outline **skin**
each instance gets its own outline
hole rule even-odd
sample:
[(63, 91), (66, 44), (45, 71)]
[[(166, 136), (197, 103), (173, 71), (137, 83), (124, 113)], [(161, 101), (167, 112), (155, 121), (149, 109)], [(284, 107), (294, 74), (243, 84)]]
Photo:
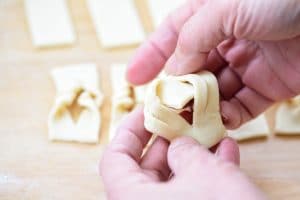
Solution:
[[(300, 4), (298, 0), (266, 0), (262, 1), (246, 0), (190, 0), (166, 19), (166, 20), (138, 50), (128, 67), (127, 78), (130, 82), (137, 85), (149, 82), (164, 68), (171, 75), (181, 75), (206, 70), (213, 72), (218, 78), (221, 100), (221, 109), (223, 121), (227, 128), (235, 128), (266, 110), (272, 104), (295, 96), (300, 93)], [(216, 152), (207, 150), (194, 140), (186, 137), (179, 138), (170, 143), (159, 137), (154, 142), (144, 155), (143, 150), (152, 135), (144, 129), (142, 109), (138, 109), (130, 115), (119, 128), (117, 136), (108, 147), (100, 164), (100, 170), (107, 193), (109, 199), (192, 199), (229, 199), (233, 200), (244, 199), (252, 199), (261, 200), (266, 198), (262, 193), (239, 169), (239, 152), (237, 144), (231, 138), (224, 138), (216, 148)]]
[(223, 121), (227, 128), (234, 129), (264, 111), (275, 102), (281, 101), (295, 96), (300, 93), (300, 4), (298, 0), (266, 0), (262, 1), (244, 0), (190, 0), (169, 16), (166, 20), (138, 50), (129, 65), (127, 77), (130, 82), (137, 85), (146, 83), (154, 78), (165, 67), (166, 72), (173, 75), (180, 75), (205, 70), (211, 71), (217, 76), (222, 100), (220, 104), (222, 113)]
[(259, 200), (267, 199), (262, 193), (239, 169), (239, 150), (237, 145), (234, 140), (227, 138), (220, 142), (214, 153), (208, 150), (193, 139), (186, 137), (178, 138), (170, 143), (160, 137), (156, 138), (145, 154), (143, 156), (143, 150), (152, 135), (144, 129), (143, 120), (144, 122), (142, 107), (132, 112), (119, 128), (116, 136), (104, 153), (100, 166), (100, 171), (107, 194), (108, 199), (115, 200), (129, 200), (140, 199), (151, 200), (158, 199), (171, 200), (184, 199), (195, 200), (204, 199)]

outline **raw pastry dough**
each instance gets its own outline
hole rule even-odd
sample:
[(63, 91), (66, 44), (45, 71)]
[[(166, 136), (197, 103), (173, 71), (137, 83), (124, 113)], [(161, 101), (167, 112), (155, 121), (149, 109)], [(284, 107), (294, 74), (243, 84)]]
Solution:
[(177, 8), (185, 2), (185, 0), (148, 0), (148, 5), (152, 19), (153, 23), (155, 27), (158, 27), (168, 15), (169, 13)]
[(125, 45), (125, 46), (130, 45), (137, 44), (143, 41), (145, 37), (145, 34), (141, 23), (138, 16), (133, 0), (87, 0), (88, 6), (97, 34), (98, 38), (103, 46), (107, 48), (111, 48), (120, 46)]
[(299, 135), (300, 133), (300, 95), (292, 99), (287, 101), (280, 104), (276, 113), (276, 117), (275, 130), (276, 134), (287, 135)]
[(132, 86), (127, 82), (125, 74), (126, 74), (126, 65), (121, 64), (117, 64), (112, 66), (111, 71), (111, 79), (113, 92), (112, 99), (112, 103), (111, 120), (109, 138), (110, 142), (116, 134), (116, 130), (120, 123), (124, 117), (125, 116), (134, 109), (136, 103), (134, 99), (134, 90)]
[(134, 87), (134, 97), (137, 104), (143, 104), (145, 99), (146, 92), (148, 85), (141, 85), (143, 86), (138, 86)]
[(264, 113), (256, 118), (250, 121), (243, 125), (239, 128), (235, 130), (228, 130), (228, 135), (238, 141), (240, 141), (255, 138), (264, 137), (268, 136), (270, 133), (270, 132)]
[(25, 7), (29, 25), (32, 37), (33, 43), (36, 47), (45, 47), (71, 44), (75, 42), (75, 35), (72, 24), (70, 16), (68, 11), (67, 4), (65, 0), (25, 0)]
[[(225, 129), (222, 122), (219, 110), (219, 94), (217, 81), (214, 75), (209, 72), (202, 72), (198, 74), (193, 74), (176, 77), (170, 76), (153, 81), (149, 87), (146, 95), (144, 112), (145, 118), (145, 126), (148, 131), (161, 136), (167, 139), (171, 140), (179, 136), (186, 135), (194, 138), (207, 147), (211, 147), (219, 142), (225, 135)], [(193, 108), (193, 121), (191, 125), (178, 114), (187, 109), (184, 107), (193, 100), (194, 103)]]
[[(57, 91), (57, 97), (54, 105), (49, 115), (48, 125), (49, 129), (49, 139), (51, 140), (74, 141), (79, 142), (94, 143), (98, 142), (98, 138), (101, 121), (99, 109), (102, 103), (102, 95), (99, 89), (99, 82), (96, 67), (94, 64), (83, 64), (81, 65), (70, 66), (53, 70), (52, 75)], [(75, 107), (80, 108), (81, 112), (79, 112), (77, 122), (72, 115), (72, 112)]]

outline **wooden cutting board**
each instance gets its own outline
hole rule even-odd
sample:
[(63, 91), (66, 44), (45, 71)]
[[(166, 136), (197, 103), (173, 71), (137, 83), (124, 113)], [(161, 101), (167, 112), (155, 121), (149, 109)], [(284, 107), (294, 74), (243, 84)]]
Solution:
[[(126, 63), (133, 53), (135, 48), (126, 48), (107, 51), (103, 50), (97, 41), (95, 32), (90, 19), (84, 0), (69, 0), (70, 9), (78, 38), (76, 45), (72, 47), (39, 50), (35, 50), (32, 46), (28, 29), (26, 24), (22, 0), (0, 0), (0, 137), (0, 199), (10, 200), (25, 199), (105, 199), (104, 189), (100, 178), (97, 173), (98, 163), (106, 142), (110, 111), (110, 86), (108, 76), (110, 63)], [(97, 63), (103, 91), (106, 97), (102, 110), (103, 124), (101, 132), (101, 145), (88, 145), (69, 143), (52, 143), (47, 140), (47, 116), (54, 99), (55, 89), (48, 73), (53, 67), (84, 62), (93, 62)], [(241, 167), (272, 199), (299, 199), (300, 195), (300, 137), (271, 137), (267, 139), (241, 143)], [(151, 27), (144, 0), (136, 0), (146, 29), (150, 31)], [(272, 112), (268, 116), (272, 119)]]

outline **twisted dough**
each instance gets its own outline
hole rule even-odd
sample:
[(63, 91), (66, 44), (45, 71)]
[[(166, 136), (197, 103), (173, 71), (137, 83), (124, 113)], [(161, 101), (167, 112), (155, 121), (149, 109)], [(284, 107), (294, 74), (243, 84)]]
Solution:
[[(145, 119), (145, 126), (148, 131), (161, 136), (169, 140), (184, 135), (192, 137), (207, 147), (211, 147), (219, 142), (225, 135), (225, 127), (223, 126), (219, 110), (219, 94), (217, 81), (214, 75), (209, 72), (202, 72), (198, 74), (193, 74), (176, 77), (172, 76), (168, 76), (160, 79), (154, 80), (149, 87), (146, 94), (144, 111)], [(192, 100), (194, 101), (193, 108), (193, 120), (192, 125), (180, 116), (180, 113), (185, 110), (186, 105)]]

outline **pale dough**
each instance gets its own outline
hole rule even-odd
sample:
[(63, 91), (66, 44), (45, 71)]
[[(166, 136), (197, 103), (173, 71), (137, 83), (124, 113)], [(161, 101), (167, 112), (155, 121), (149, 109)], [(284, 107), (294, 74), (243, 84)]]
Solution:
[[(48, 121), (49, 133), (49, 140), (72, 141), (90, 143), (97, 143), (98, 141), (99, 130), (101, 125), (101, 117), (99, 109), (102, 103), (103, 96), (100, 92), (96, 66), (93, 64), (82, 64), (80, 65), (66, 66), (66, 67), (54, 69), (52, 72), (52, 76), (57, 90), (57, 96), (53, 107), (50, 112)], [(72, 115), (72, 107), (76, 107), (80, 108), (80, 112), (78, 114), (78, 120), (76, 121)]]
[[(192, 137), (207, 147), (211, 147), (219, 142), (225, 135), (226, 130), (222, 122), (219, 110), (219, 94), (217, 81), (214, 75), (209, 72), (202, 72), (198, 74), (191, 74), (177, 77), (169, 76), (155, 80), (151, 83), (147, 91), (145, 102), (144, 114), (145, 116), (145, 126), (148, 131), (161, 136), (169, 140), (171, 140), (179, 136), (183, 136), (184, 135)], [(185, 105), (193, 100), (193, 121), (191, 125), (178, 114), (184, 110), (186, 110)]]
[(300, 135), (300, 95), (292, 99), (287, 101), (280, 104), (276, 113), (276, 117), (275, 130), (276, 134), (289, 135)]
[(155, 27), (158, 27), (168, 15), (169, 13), (173, 11), (180, 6), (184, 4), (185, 0), (147, 0), (148, 4), (148, 6), (153, 23)]
[(101, 42), (102, 46), (106, 48), (111, 48), (130, 45), (137, 44), (143, 41), (145, 37), (145, 34), (136, 9), (133, 0), (88, 0), (87, 2), (90, 14), (96, 30), (98, 38)]
[(237, 129), (235, 130), (228, 130), (228, 135), (238, 141), (240, 141), (255, 138), (265, 137), (269, 135), (271, 133), (270, 132), (265, 115), (263, 114), (256, 118), (246, 123)]
[(44, 47), (66, 45), (74, 43), (76, 39), (71, 20), (68, 10), (66, 0), (25, 0), (25, 8), (34, 46), (39, 47)]
[(112, 100), (111, 120), (110, 127), (109, 136), (109, 140), (111, 141), (115, 135), (117, 130), (116, 130), (120, 123), (126, 115), (134, 109), (136, 103), (134, 97), (134, 88), (127, 82), (125, 74), (126, 74), (126, 65), (122, 64), (116, 64), (112, 66), (111, 67), (111, 73), (112, 93), (113, 91)]

